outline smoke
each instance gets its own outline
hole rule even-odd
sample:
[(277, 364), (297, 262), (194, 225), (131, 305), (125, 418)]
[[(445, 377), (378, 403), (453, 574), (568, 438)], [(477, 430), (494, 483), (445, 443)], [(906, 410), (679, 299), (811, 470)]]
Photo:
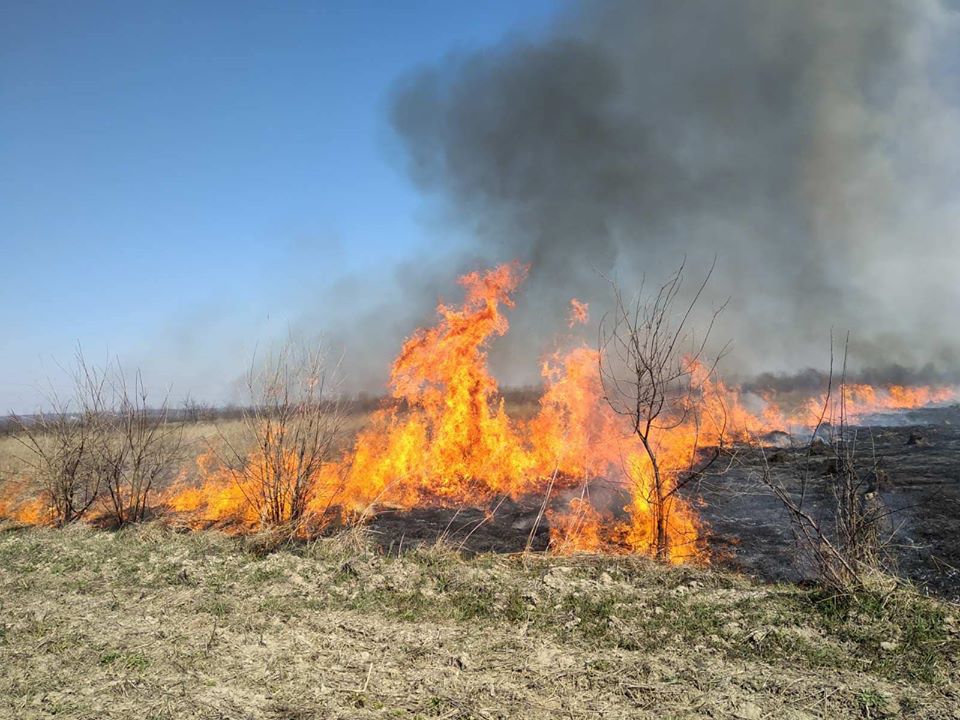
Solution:
[(390, 113), (411, 178), (456, 230), (476, 239), (467, 254), (493, 261), (517, 258), (532, 263), (531, 274), (499, 354), (512, 380), (526, 380), (517, 368), (531, 368), (563, 325), (572, 295), (601, 307), (610, 298), (602, 276), (614, 277), (628, 289), (661, 278), (685, 257), (693, 277), (718, 257), (708, 304), (731, 300), (714, 337), (733, 340), (732, 370), (740, 374), (826, 366), (830, 332), (851, 330), (850, 366), (958, 368), (960, 296), (960, 112), (954, 81), (960, 66), (960, 14), (937, 0), (688, 0), (684, 2), (626, 1), (580, 4), (541, 39), (510, 39), (483, 51), (448, 57), (401, 80), (394, 93)]
[[(920, 367), (906, 367), (894, 364), (890, 364), (879, 368), (864, 368), (855, 372), (843, 374), (841, 369), (835, 368), (832, 380), (835, 387), (842, 377), (845, 382), (872, 385), (883, 385), (890, 384), (908, 387), (926, 385), (960, 385), (960, 373), (955, 367), (944, 371), (931, 364)], [(763, 394), (768, 393), (776, 394), (798, 392), (813, 396), (824, 391), (832, 379), (828, 372), (812, 369), (807, 369), (796, 373), (784, 374), (765, 372), (759, 374), (742, 384), (742, 389), (748, 392)]]

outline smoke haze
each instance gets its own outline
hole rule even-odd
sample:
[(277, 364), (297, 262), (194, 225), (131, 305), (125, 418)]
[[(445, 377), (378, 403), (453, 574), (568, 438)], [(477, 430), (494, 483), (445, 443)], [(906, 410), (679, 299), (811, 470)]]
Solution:
[(632, 289), (643, 275), (658, 281), (686, 256), (692, 282), (718, 257), (707, 305), (731, 298), (715, 336), (735, 341), (727, 369), (739, 375), (827, 366), (830, 332), (853, 331), (849, 357), (853, 367), (927, 366), (937, 373), (957, 369), (960, 343), (960, 203), (960, 97), (955, 79), (960, 68), (960, 14), (937, 0), (750, 0), (634, 1), (577, 5), (544, 39), (509, 39), (481, 52), (445, 58), (402, 79), (389, 107), (410, 176), (452, 228), (475, 239), (463, 257), (496, 261), (518, 258), (532, 264), (531, 274), (511, 320), (514, 328), (496, 351), (508, 381), (526, 381), (555, 333), (562, 332), (572, 295), (602, 305), (609, 297), (601, 273)]

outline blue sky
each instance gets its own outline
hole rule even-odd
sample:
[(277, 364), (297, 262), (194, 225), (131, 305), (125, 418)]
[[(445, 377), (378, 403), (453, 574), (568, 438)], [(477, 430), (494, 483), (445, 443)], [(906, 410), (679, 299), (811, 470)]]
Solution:
[[(78, 343), (94, 361), (112, 355), (143, 368), (152, 382), (173, 386), (173, 393), (220, 401), (256, 345), (276, 339), (304, 312), (303, 302), (350, 273), (380, 273), (424, 245), (442, 241), (424, 218), (424, 202), (405, 176), (385, 110), (392, 86), (404, 74), (450, 53), (488, 45), (509, 34), (536, 35), (563, 6), (549, 0), (474, 2), (143, 2), (36, 2), (0, 0), (0, 335), (0, 411), (31, 409), (49, 377), (56, 379)], [(343, 309), (309, 309), (316, 316)]]

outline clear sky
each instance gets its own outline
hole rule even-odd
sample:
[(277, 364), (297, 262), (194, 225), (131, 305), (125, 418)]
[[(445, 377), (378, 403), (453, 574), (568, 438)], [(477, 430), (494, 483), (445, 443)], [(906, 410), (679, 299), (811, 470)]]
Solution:
[(253, 348), (295, 321), (308, 290), (331, 285), (344, 273), (375, 272), (436, 239), (423, 219), (423, 202), (402, 172), (385, 111), (393, 82), (423, 63), (489, 44), (513, 32), (535, 36), (562, 7), (551, 0), (435, 1), (185, 2), (84, 2), (0, 0), (0, 411), (32, 409), (47, 378), (57, 376), (79, 342), (95, 361), (110, 354), (142, 367), (155, 382), (173, 383), (175, 394), (218, 400)]

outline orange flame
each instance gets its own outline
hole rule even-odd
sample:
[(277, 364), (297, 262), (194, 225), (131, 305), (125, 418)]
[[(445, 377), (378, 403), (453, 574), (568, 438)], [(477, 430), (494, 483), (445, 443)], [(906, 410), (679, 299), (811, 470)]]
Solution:
[[(647, 532), (652, 469), (639, 440), (624, 430), (623, 421), (603, 400), (597, 351), (584, 347), (551, 357), (542, 365), (546, 387), (537, 416), (525, 424), (511, 422), (486, 363), (486, 346), (492, 336), (505, 334), (509, 325), (500, 308), (513, 306), (512, 294), (526, 274), (526, 268), (515, 263), (460, 278), (467, 291), (462, 309), (439, 305), (437, 326), (417, 332), (406, 342), (391, 371), (392, 396), (407, 405), (405, 413), (395, 408), (381, 411), (358, 438), (348, 467), (340, 501), (353, 512), (362, 512), (374, 503), (408, 507), (423, 504), (480, 504), (501, 493), (517, 498), (542, 494), (552, 477), (569, 486), (602, 477), (619, 483), (633, 499), (624, 508), (629, 518), (627, 529), (608, 512), (575, 502), (569, 519), (561, 513), (549, 514), (564, 539), (557, 543), (567, 549), (592, 550), (621, 536), (633, 550), (649, 551), (652, 537)], [(689, 465), (695, 448), (690, 427), (676, 427), (655, 441), (664, 471), (671, 478)], [(692, 556), (698, 530), (695, 516), (680, 497), (670, 499), (675, 559)], [(575, 302), (574, 307), (586, 312), (586, 305)]]
[(560, 514), (548, 511), (547, 516), (550, 523), (551, 550), (559, 554), (566, 554), (576, 552), (597, 552), (607, 549), (602, 530), (604, 526), (610, 525), (612, 521), (609, 515), (603, 515), (583, 498), (574, 498), (569, 502), (568, 509)]
[(568, 320), (568, 327), (572, 328), (578, 324), (586, 324), (589, 319), (589, 304), (581, 301), (573, 297), (570, 301), (570, 312)]
[[(648, 553), (652, 543), (650, 511), (651, 466), (638, 439), (626, 432), (622, 420), (603, 400), (598, 351), (583, 347), (547, 358), (542, 367), (546, 388), (536, 417), (523, 424), (510, 419), (487, 364), (488, 341), (507, 332), (509, 325), (502, 309), (513, 307), (513, 294), (526, 276), (527, 268), (516, 262), (461, 277), (466, 296), (462, 307), (439, 304), (437, 325), (416, 331), (404, 344), (391, 369), (390, 388), (395, 404), (376, 413), (356, 440), (352, 451), (339, 463), (327, 465), (315, 479), (310, 509), (317, 517), (335, 503), (345, 515), (362, 516), (375, 506), (413, 507), (424, 505), (485, 504), (497, 495), (542, 497), (547, 487), (574, 487), (602, 477), (621, 486), (627, 504), (621, 508), (595, 508), (588, 499), (571, 502), (566, 511), (547, 513), (557, 551), (594, 550), (614, 546)], [(225, 523), (242, 528), (259, 523), (250, 510), (248, 483), (256, 480), (254, 456), (243, 474), (223, 467), (204, 455), (197, 463), (203, 483), (200, 488), (179, 487), (167, 501), (171, 510), (192, 513), (198, 523)], [(696, 554), (697, 519), (684, 500), (676, 496), (670, 499), (671, 558), (678, 561)], [(671, 478), (688, 466), (695, 449), (690, 427), (678, 427), (654, 440), (664, 473)], [(586, 319), (586, 304), (572, 303)]]
[[(194, 527), (216, 524), (241, 530), (254, 528), (260, 521), (251, 498), (255, 495), (248, 475), (224, 466), (213, 452), (207, 451), (196, 458), (197, 469), (203, 483), (198, 487), (192, 486), (185, 482), (183, 473), (162, 498), (162, 502), (172, 511), (191, 515)], [(251, 454), (248, 460), (255, 465), (258, 461), (257, 454)]]
[(518, 494), (536, 473), (498, 394), (497, 384), (486, 367), (486, 347), (491, 336), (505, 334), (509, 326), (500, 306), (512, 307), (512, 293), (526, 275), (527, 268), (515, 262), (484, 273), (470, 273), (459, 280), (466, 289), (465, 305), (458, 309), (442, 304), (438, 307), (439, 323), (432, 328), (417, 331), (404, 345), (391, 370), (391, 394), (410, 408), (404, 413), (395, 408), (379, 412), (358, 438), (345, 480), (345, 497), (354, 510), (362, 510), (374, 502), (410, 506), (423, 502), (480, 502), (495, 493)]
[[(394, 403), (375, 413), (344, 458), (324, 465), (312, 478), (306, 526), (319, 527), (331, 507), (348, 516), (363, 516), (376, 506), (483, 505), (496, 496), (541, 498), (554, 490), (582, 492), (561, 510), (547, 509), (553, 551), (630, 551), (651, 554), (656, 544), (654, 471), (649, 452), (653, 452), (669, 492), (664, 503), (670, 560), (677, 562), (700, 555), (700, 520), (690, 503), (674, 490), (705, 448), (756, 437), (771, 430), (808, 426), (820, 416), (826, 398), (809, 398), (791, 413), (782, 410), (775, 397), (747, 394), (718, 380), (710, 369), (692, 363), (689, 368), (697, 392), (682, 400), (680, 411), (648, 438), (649, 449), (605, 400), (597, 350), (583, 346), (550, 355), (542, 363), (544, 389), (536, 416), (525, 422), (511, 420), (487, 363), (487, 344), (510, 329), (503, 311), (514, 306), (513, 296), (529, 269), (516, 262), (460, 277), (466, 296), (460, 308), (440, 303), (436, 325), (416, 331), (404, 344), (391, 369), (389, 389)], [(211, 451), (196, 458), (201, 486), (187, 485), (184, 472), (161, 502), (196, 526), (215, 524), (245, 532), (263, 523), (255, 502), (258, 480), (277, 468), (266, 469), (257, 453), (249, 455), (242, 472), (225, 465)], [(957, 398), (953, 388), (847, 385), (844, 392), (845, 413), (851, 421), (875, 412), (904, 409)], [(0, 516), (44, 520), (43, 503), (12, 497), (10, 486), (0, 501)], [(613, 503), (592, 498), (588, 490), (593, 481), (603, 479), (619, 490)], [(572, 299), (570, 326), (588, 321), (588, 304)], [(292, 475), (301, 470), (293, 453), (282, 464)]]
[(6, 519), (23, 525), (42, 525), (51, 523), (53, 519), (53, 512), (43, 495), (38, 496), (30, 490), (27, 482), (21, 478), (7, 481), (0, 489), (0, 519)]
[[(846, 383), (842, 389), (842, 400), (846, 416), (849, 422), (855, 423), (863, 420), (866, 416), (921, 407), (928, 405), (947, 402), (957, 398), (955, 388), (930, 386), (908, 387), (897, 385), (890, 385), (878, 388), (870, 385)], [(836, 406), (841, 400), (838, 393), (838, 398), (831, 398), (830, 414), (827, 419), (837, 418), (840, 411)], [(819, 405), (821, 412), (825, 400), (821, 397)]]

